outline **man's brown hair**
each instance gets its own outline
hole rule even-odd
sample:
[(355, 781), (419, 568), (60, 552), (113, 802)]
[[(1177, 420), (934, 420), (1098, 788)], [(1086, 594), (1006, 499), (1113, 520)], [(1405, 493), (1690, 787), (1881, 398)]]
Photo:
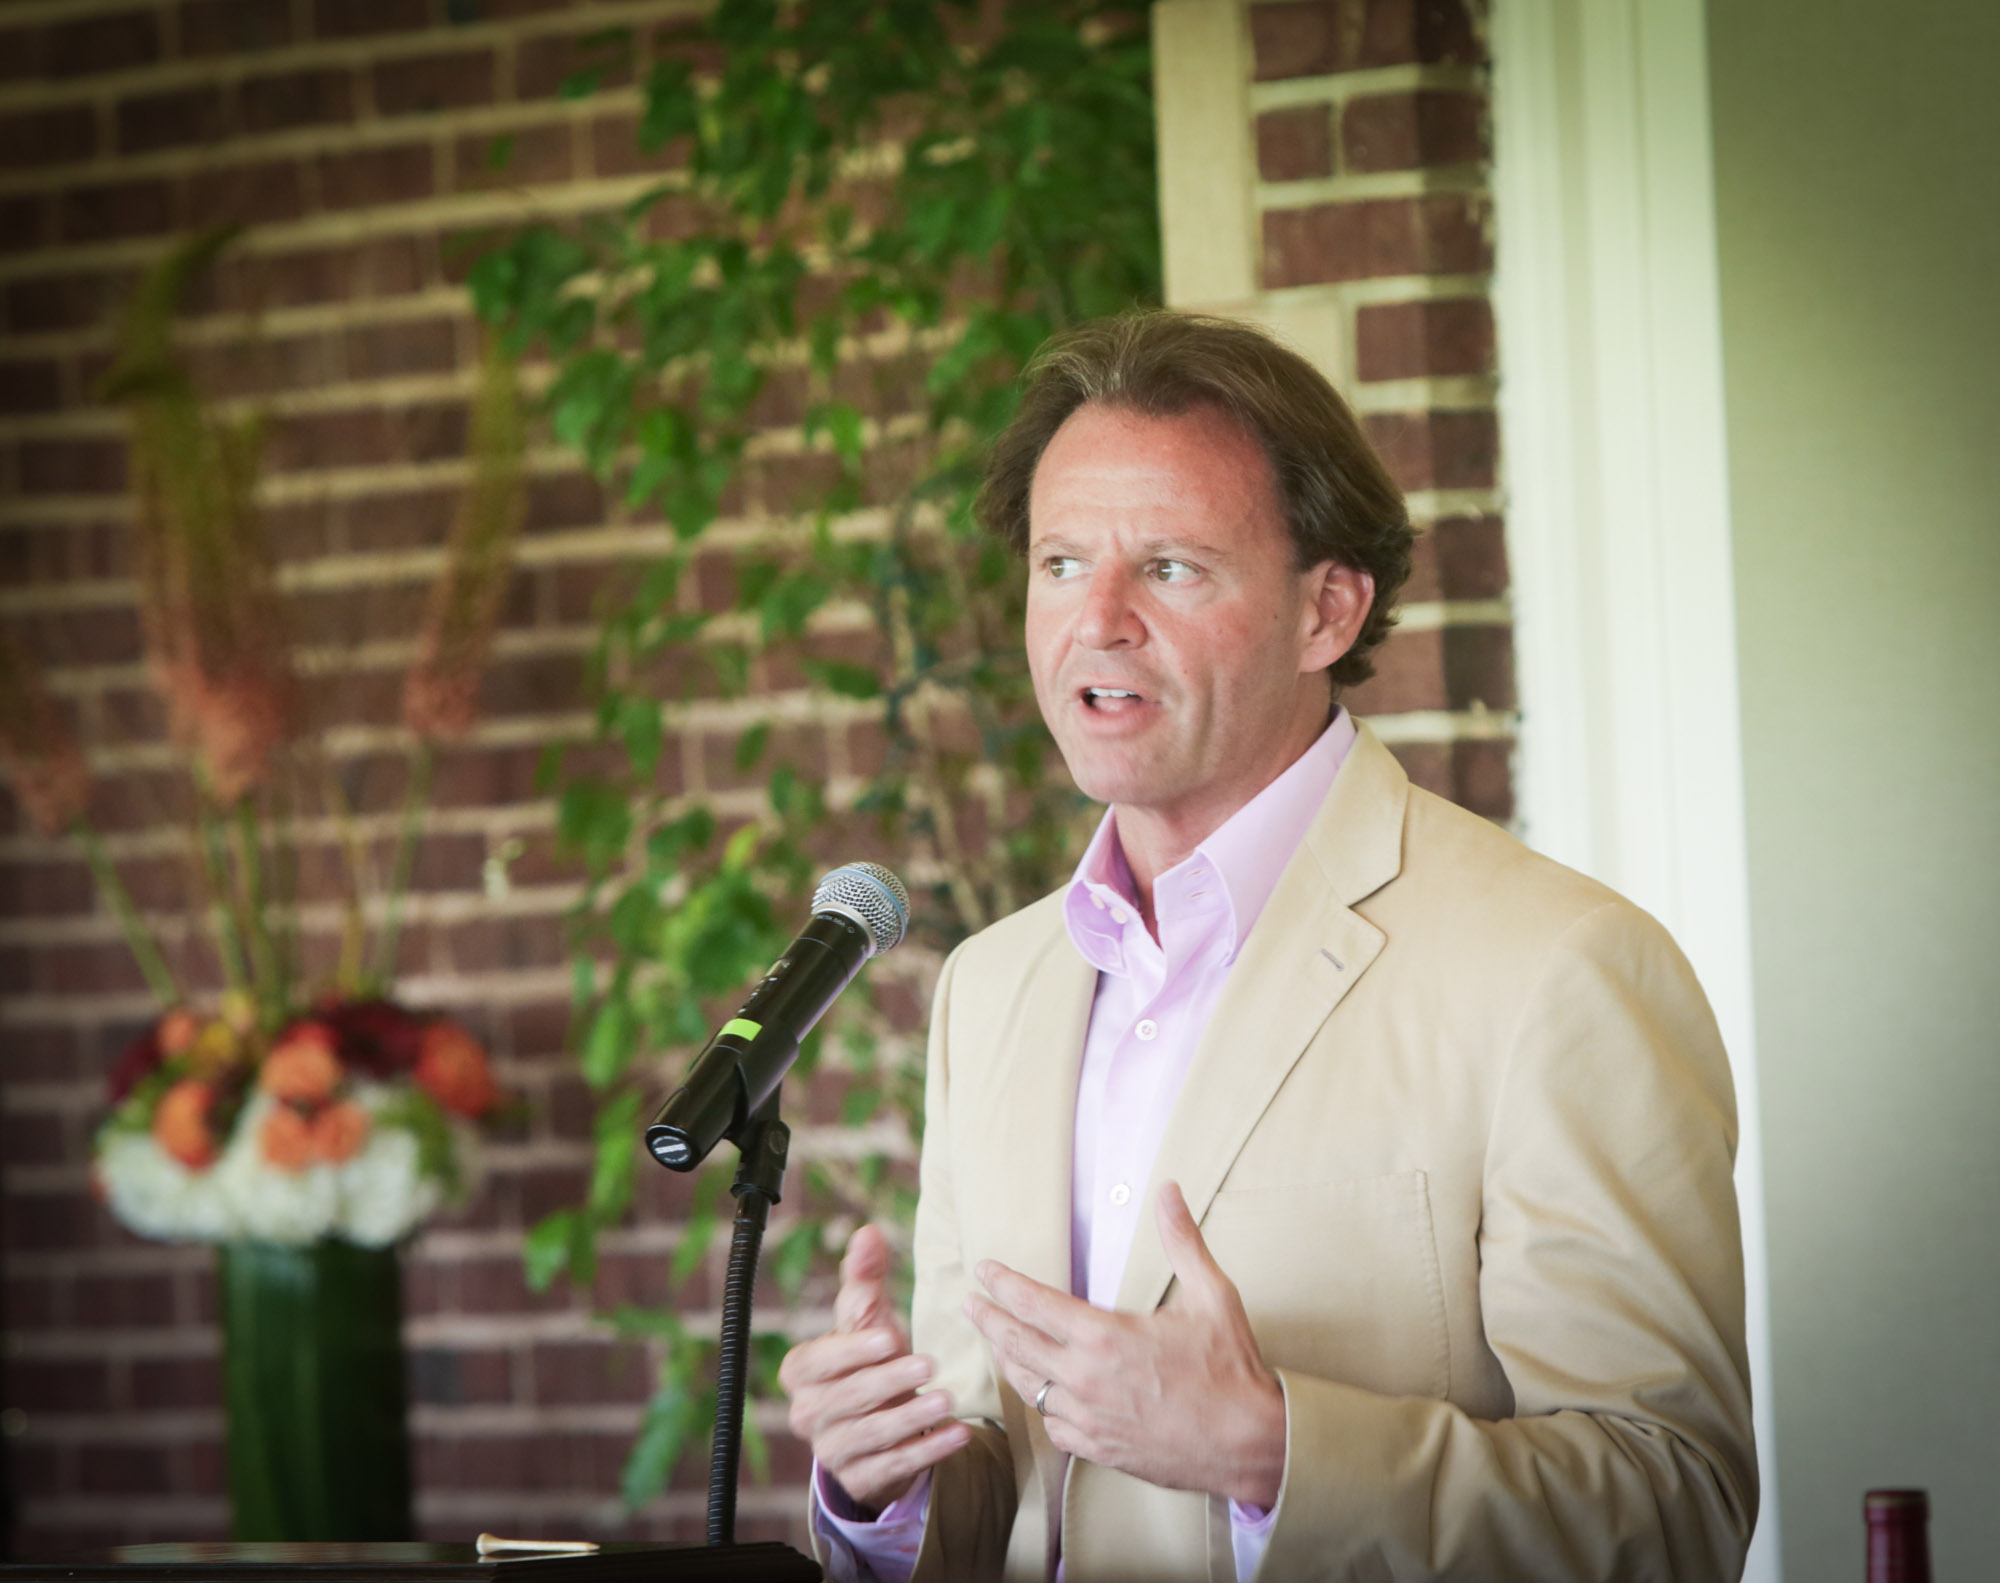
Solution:
[(1029, 547), (1029, 495), (1041, 456), (1061, 425), (1081, 407), (1094, 403), (1148, 417), (1171, 417), (1204, 407), (1222, 411), (1258, 442), (1270, 462), (1299, 571), (1330, 560), (1373, 576), (1374, 601), (1355, 643), (1328, 671), (1336, 693), (1373, 675), (1372, 652), (1393, 627), (1395, 599), (1409, 573), (1413, 536), (1403, 500), (1351, 411), (1329, 382), (1306, 360), (1249, 324), (1155, 309), (1094, 321), (1050, 338), (1030, 362), (1018, 414), (991, 450), (974, 511), (977, 519), (1019, 555)]

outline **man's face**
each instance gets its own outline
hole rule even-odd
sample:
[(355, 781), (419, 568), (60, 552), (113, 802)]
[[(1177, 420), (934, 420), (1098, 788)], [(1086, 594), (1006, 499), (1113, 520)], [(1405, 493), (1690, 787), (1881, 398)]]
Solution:
[(1288, 767), (1325, 725), (1330, 697), (1323, 671), (1353, 643), (1372, 597), (1372, 579), (1331, 562), (1298, 572), (1269, 463), (1260, 446), (1230, 419), (1208, 408), (1160, 419), (1091, 404), (1072, 414), (1046, 448), (1031, 489), (1026, 647), (1040, 707), (1078, 785), (1089, 797), (1147, 817), (1192, 845)]

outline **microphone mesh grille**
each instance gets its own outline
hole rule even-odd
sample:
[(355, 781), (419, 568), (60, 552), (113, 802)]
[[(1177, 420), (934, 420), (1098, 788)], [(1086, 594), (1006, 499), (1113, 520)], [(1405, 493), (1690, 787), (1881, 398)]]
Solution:
[(874, 863), (858, 862), (843, 865), (822, 877), (811, 902), (814, 914), (833, 907), (860, 920), (872, 939), (871, 954), (879, 954), (892, 948), (904, 938), (909, 916), (909, 897), (903, 883), (890, 869)]

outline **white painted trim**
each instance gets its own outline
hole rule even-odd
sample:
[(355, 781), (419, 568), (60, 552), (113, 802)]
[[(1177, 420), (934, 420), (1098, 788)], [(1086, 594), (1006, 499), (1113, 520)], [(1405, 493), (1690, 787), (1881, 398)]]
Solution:
[(1689, 954), (1715, 1008), (1734, 1066), (1741, 1126), (1737, 1174), (1745, 1244), (1752, 1382), (1762, 1490), (1761, 1515), (1745, 1578), (1770, 1583), (1780, 1579), (1764, 1200), (1756, 1062), (1705, 24), (1702, 0), (1496, 0), (1493, 27), (1501, 409), (1521, 720), (1517, 789), (1525, 836), (1539, 848), (1610, 883), (1663, 919)]

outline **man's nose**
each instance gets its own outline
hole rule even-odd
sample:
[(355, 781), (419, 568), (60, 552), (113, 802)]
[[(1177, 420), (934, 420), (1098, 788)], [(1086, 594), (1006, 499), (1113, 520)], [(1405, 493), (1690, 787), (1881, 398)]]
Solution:
[(1144, 626), (1137, 607), (1135, 586), (1129, 574), (1113, 567), (1100, 567), (1092, 573), (1077, 628), (1077, 640), (1087, 648), (1106, 649), (1136, 645), (1144, 639)]

